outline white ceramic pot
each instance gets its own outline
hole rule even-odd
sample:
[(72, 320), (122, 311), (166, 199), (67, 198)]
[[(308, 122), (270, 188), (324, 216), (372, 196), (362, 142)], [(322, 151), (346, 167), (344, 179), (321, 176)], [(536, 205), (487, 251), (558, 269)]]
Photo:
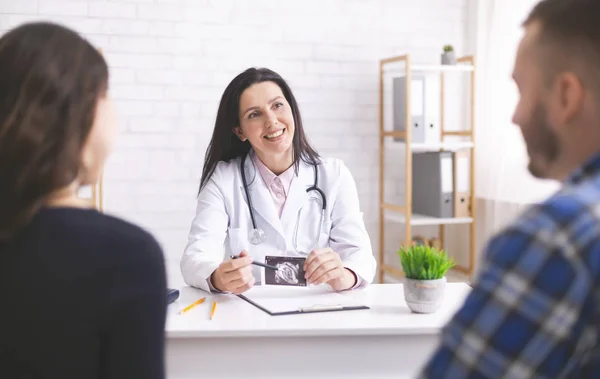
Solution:
[(416, 280), (404, 278), (404, 284), (403, 285), (405, 300), (409, 308), (416, 313), (434, 313), (442, 306), (447, 280), (445, 276), (440, 279), (434, 280)]
[(454, 65), (457, 63), (455, 53), (454, 51), (449, 51), (451, 52), (445, 52), (441, 55), (441, 59), (442, 65)]

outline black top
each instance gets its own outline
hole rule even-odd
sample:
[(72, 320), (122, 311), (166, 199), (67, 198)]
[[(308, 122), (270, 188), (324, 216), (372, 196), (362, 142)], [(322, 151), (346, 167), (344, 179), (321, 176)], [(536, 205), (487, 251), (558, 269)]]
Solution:
[(20, 236), (0, 244), (0, 378), (50, 378), (54, 379), (121, 378), (164, 378), (164, 332), (166, 312), (166, 279), (164, 261), (161, 248), (152, 236), (136, 226), (92, 210), (69, 208), (42, 209)]

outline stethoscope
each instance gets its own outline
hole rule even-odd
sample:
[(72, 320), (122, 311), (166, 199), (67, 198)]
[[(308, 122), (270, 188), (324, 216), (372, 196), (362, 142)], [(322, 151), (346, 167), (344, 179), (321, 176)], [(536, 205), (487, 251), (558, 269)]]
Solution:
[[(249, 231), (248, 239), (251, 244), (256, 245), (263, 243), (266, 239), (266, 235), (263, 229), (257, 227), (254, 215), (251, 197), (249, 195), (247, 182), (245, 172), (245, 163), (247, 155), (246, 153), (241, 160), (240, 167), (244, 189), (248, 202), (248, 207), (253, 227), (253, 229)], [(322, 201), (322, 207), (319, 228), (320, 232), (325, 216), (326, 206), (326, 197), (323, 191), (318, 186), (318, 174), (317, 165), (313, 163), (314, 173), (314, 184), (310, 187), (306, 189), (306, 192), (315, 191), (320, 194)], [(296, 224), (293, 244), (296, 251), (300, 251), (297, 246), (298, 222)], [(298, 216), (299, 219), (300, 212)]]

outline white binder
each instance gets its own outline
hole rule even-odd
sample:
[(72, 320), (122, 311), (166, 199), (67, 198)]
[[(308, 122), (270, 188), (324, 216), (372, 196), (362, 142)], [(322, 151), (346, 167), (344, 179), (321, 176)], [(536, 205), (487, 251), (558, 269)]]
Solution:
[[(410, 102), (411, 128), (411, 142), (427, 144), (430, 143), (439, 143), (441, 139), (441, 81), (439, 74), (422, 74), (416, 73), (411, 76), (411, 86), (410, 90), (411, 96)], [(406, 131), (406, 77), (402, 76), (394, 79), (393, 84), (393, 96), (394, 130), (402, 131)], [(396, 138), (395, 141), (404, 141), (404, 138)]]

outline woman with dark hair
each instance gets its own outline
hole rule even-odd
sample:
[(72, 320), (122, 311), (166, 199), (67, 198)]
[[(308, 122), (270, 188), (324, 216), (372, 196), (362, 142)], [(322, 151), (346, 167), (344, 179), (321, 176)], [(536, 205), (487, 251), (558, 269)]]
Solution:
[[(305, 136), (298, 105), (287, 83), (276, 73), (268, 69), (251, 68), (236, 76), (225, 90), (219, 106), (214, 131), (206, 155), (199, 191), (196, 215), (192, 222), (188, 243), (181, 261), (181, 270), (186, 283), (210, 292), (243, 293), (262, 280), (261, 266), (252, 265), (252, 261), (271, 262), (286, 269), (278, 270), (275, 282), (293, 284), (327, 284), (337, 291), (356, 288), (373, 280), (376, 264), (361, 214), (355, 183), (347, 167), (339, 159), (321, 158)], [(265, 272), (266, 279), (271, 276), (272, 271)]]
[(78, 197), (78, 187), (96, 183), (116, 135), (116, 124), (112, 104), (108, 95), (108, 68), (100, 53), (76, 33), (58, 25), (40, 22), (21, 25), (0, 37), (0, 302), (0, 378), (164, 378), (164, 327), (166, 312), (166, 286), (164, 262), (161, 249), (153, 237), (138, 227), (90, 209), (90, 204)]

